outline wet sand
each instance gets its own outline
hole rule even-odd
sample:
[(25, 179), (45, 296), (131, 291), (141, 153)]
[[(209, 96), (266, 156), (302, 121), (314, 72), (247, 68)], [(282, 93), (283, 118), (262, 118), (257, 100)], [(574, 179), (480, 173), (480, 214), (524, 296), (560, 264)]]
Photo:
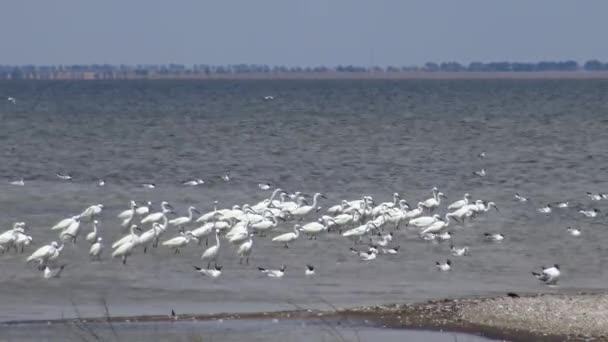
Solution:
[(217, 322), (232, 321), (297, 322), (333, 328), (338, 327), (365, 327), (395, 329), (445, 331), (466, 334), (470, 337), (476, 335), (491, 339), (499, 339), (511, 341), (608, 341), (608, 292), (573, 292), (571, 293), (515, 294), (493, 297), (474, 297), (438, 300), (421, 303), (375, 306), (346, 309), (335, 308), (329, 311), (311, 310), (301, 310), (270, 312), (209, 314), (205, 315), (187, 314), (122, 317), (114, 317), (110, 316), (86, 319), (41, 321), (18, 321), (2, 323), (6, 327), (23, 327), (42, 324), (49, 326), (60, 325), (105, 324), (109, 326), (113, 324), (173, 323), (178, 322)]

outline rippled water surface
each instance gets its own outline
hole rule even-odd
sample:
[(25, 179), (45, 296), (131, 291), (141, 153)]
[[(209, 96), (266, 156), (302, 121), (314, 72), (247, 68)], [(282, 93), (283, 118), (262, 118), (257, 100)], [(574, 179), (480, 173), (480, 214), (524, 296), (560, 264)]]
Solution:
[[(103, 315), (102, 300), (106, 300), (112, 315), (163, 314), (173, 309), (182, 312), (262, 311), (300, 307), (329, 308), (325, 301), (341, 307), (510, 291), (535, 291), (545, 289), (529, 274), (537, 265), (559, 263), (564, 275), (559, 287), (604, 287), (608, 280), (605, 270), (608, 202), (591, 202), (584, 192), (608, 191), (608, 81), (594, 80), (543, 81), (519, 80), (433, 81), (288, 81), (16, 82), (0, 83), (0, 95), (16, 97), (17, 105), (0, 100), (0, 226), (7, 230), (14, 221), (26, 221), (36, 244), (28, 252), (58, 237), (48, 228), (61, 219), (76, 214), (92, 203), (105, 204), (100, 224), (106, 247), (123, 234), (115, 214), (127, 208), (129, 200), (171, 201), (181, 217), (190, 204), (209, 212), (217, 199), (222, 207), (257, 202), (270, 195), (256, 186), (260, 182), (270, 182), (290, 191), (324, 192), (329, 199), (320, 202), (325, 207), (369, 193), (377, 202), (388, 201), (395, 190), (411, 203), (430, 197), (430, 189), (435, 185), (453, 201), (468, 192), (476, 199), (493, 200), (502, 211), (490, 212), (464, 227), (450, 227), (455, 245), (470, 245), (471, 256), (453, 259), (452, 272), (438, 272), (433, 264), (450, 256), (448, 243), (430, 244), (418, 239), (415, 231), (403, 227), (395, 233), (394, 245), (401, 245), (401, 253), (394, 257), (382, 256), (370, 263), (362, 262), (348, 250), (352, 244), (334, 233), (310, 241), (302, 237), (288, 249), (271, 244), (268, 238), (255, 238), (251, 265), (239, 265), (232, 247), (223, 241), (220, 260), (225, 272), (219, 280), (206, 279), (193, 272), (204, 246), (189, 245), (179, 256), (162, 247), (148, 253), (136, 252), (126, 266), (105, 256), (100, 264), (88, 262), (85, 240), (65, 247), (60, 260), (68, 266), (60, 279), (44, 280), (34, 266), (25, 264), (26, 255), (10, 252), (0, 256), (0, 321)], [(583, 218), (575, 208), (558, 210), (547, 216), (534, 209), (558, 200), (569, 200), (571, 207), (600, 208), (599, 217)], [(257, 272), (256, 266), (277, 267), (287, 265), (287, 275), (281, 280), (268, 279)], [(483, 242), (483, 232), (503, 232), (507, 238), (500, 244)], [(193, 177), (208, 180), (202, 187), (186, 188), (180, 182)], [(577, 239), (566, 234), (566, 226), (579, 225), (584, 233)], [(73, 183), (60, 182), (54, 173), (67, 171), (75, 176)], [(527, 205), (513, 201), (515, 191), (533, 198)], [(317, 276), (305, 279), (304, 264), (316, 265)], [(471, 173), (484, 167), (489, 171), (484, 179), (473, 177)], [(25, 187), (9, 185), (9, 181), (25, 177)], [(218, 177), (229, 171), (233, 179), (227, 184)], [(139, 184), (153, 181), (158, 187), (150, 191)], [(100, 176), (107, 181), (103, 189), (94, 184)], [(291, 224), (282, 224), (276, 233), (291, 230)], [(488, 156), (482, 161), (475, 156), (483, 150)], [(263, 101), (264, 95), (275, 95), (275, 101)]]

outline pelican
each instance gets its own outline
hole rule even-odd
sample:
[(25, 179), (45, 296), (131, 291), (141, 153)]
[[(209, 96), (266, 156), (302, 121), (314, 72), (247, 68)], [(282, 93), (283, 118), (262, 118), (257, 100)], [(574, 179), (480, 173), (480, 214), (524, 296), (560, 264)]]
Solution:
[(214, 279), (219, 277), (220, 276), (222, 272), (221, 273), (222, 266), (215, 265), (214, 269), (204, 269), (200, 268), (202, 267), (193, 266), (196, 270), (196, 271), (202, 275), (207, 276)]
[(141, 231), (141, 227), (140, 229), (137, 225), (131, 225), (130, 228), (130, 233), (125, 236), (114, 243), (110, 246), (114, 249), (118, 248), (119, 246), (128, 242), (135, 242), (135, 240), (138, 240), (138, 236), (135, 232), (134, 230), (136, 230)]
[(252, 234), (249, 234), (249, 239), (241, 244), (237, 249), (237, 254), (239, 257), (239, 264), (242, 264), (242, 261), (245, 257), (247, 266), (249, 263), (249, 258), (251, 254), (253, 245)]
[(449, 210), (456, 210), (461, 208), (469, 204), (469, 199), (472, 197), (467, 193), (465, 193), (464, 197), (462, 200), (456, 201), (451, 204), (446, 208)]
[(451, 269), (451, 262), (448, 258), (446, 261), (447, 262), (439, 263), (441, 262), (436, 262), (436, 266), (438, 270), (443, 271), (450, 271)]
[(51, 268), (47, 265), (44, 269), (43, 274), (43, 278), (46, 279), (55, 278), (59, 278), (62, 272), (66, 265), (62, 265), (56, 268)]
[(82, 213), (78, 215), (79, 219), (84, 219), (82, 218), (93, 220), (101, 213), (103, 209), (103, 205), (101, 204), (96, 204), (98, 205), (93, 205), (84, 210)]
[(58, 242), (53, 241), (48, 245), (46, 245), (39, 248), (26, 259), (26, 262), (38, 261), (41, 269), (45, 266), (48, 261), (56, 259), (59, 255), (64, 246), (65, 245), (58, 246)]
[(534, 272), (531, 273), (538, 279), (548, 285), (555, 285), (559, 279), (561, 274), (559, 265), (557, 264), (552, 265), (554, 266), (548, 267), (542, 267), (542, 271), (540, 273)]
[(102, 251), (103, 253), (104, 246), (102, 242), (102, 237), (97, 237), (97, 238), (96, 242), (92, 244), (89, 250), (89, 254), (92, 260), (100, 260), (101, 256)]
[(299, 231), (301, 228), (301, 226), (297, 224), (295, 226), (294, 224), (293, 232), (286, 233), (275, 237), (270, 241), (274, 242), (283, 243), (285, 248), (288, 248), (288, 243), (295, 241), (299, 236)]
[(281, 278), (283, 277), (285, 273), (286, 267), (285, 265), (281, 265), (283, 266), (278, 270), (266, 269), (262, 267), (258, 267), (258, 270), (262, 273), (271, 278)]
[(300, 220), (317, 208), (318, 202), (319, 197), (325, 199), (326, 197), (322, 194), (320, 193), (316, 193), (313, 197), (313, 201), (312, 205), (306, 205), (290, 210), (289, 209), (289, 213), (293, 216), (301, 218), (300, 219)]
[(306, 267), (305, 272), (305, 276), (313, 276), (315, 273), (315, 269), (313, 265), (307, 264)]
[(162, 211), (149, 214), (141, 220), (141, 224), (144, 224), (151, 223), (159, 221), (164, 217), (166, 217), (166, 214), (172, 212), (172, 208), (169, 204), (168, 202), (164, 201), (162, 202), (161, 203), (161, 210)]
[(93, 228), (93, 231), (87, 234), (86, 239), (87, 242), (91, 243), (95, 243), (97, 240), (98, 233), (97, 226), (99, 222), (97, 220), (93, 220), (92, 224)]
[(207, 268), (211, 267), (210, 266), (211, 261), (213, 261), (217, 264), (217, 259), (219, 255), (220, 244), (220, 240), (218, 235), (218, 231), (216, 229), (215, 234), (216, 244), (206, 249), (201, 256), (202, 261), (203, 260), (207, 260), (208, 261)]
[(162, 242), (162, 245), (170, 248), (174, 248), (175, 252), (173, 253), (178, 254), (180, 253), (179, 249), (186, 246), (190, 241), (192, 238), (197, 239), (192, 236), (191, 231), (187, 231), (181, 235), (168, 240)]
[(196, 207), (190, 206), (188, 210), (189, 214), (188, 216), (175, 218), (169, 221), (169, 225), (173, 226), (180, 227), (187, 225), (193, 220), (193, 213), (195, 212), (199, 214), (200, 216), (200, 212), (195, 208)]
[(26, 185), (25, 184), (24, 180), (22, 177), (21, 179), (13, 181), (10, 182), (11, 185), (22, 186)]

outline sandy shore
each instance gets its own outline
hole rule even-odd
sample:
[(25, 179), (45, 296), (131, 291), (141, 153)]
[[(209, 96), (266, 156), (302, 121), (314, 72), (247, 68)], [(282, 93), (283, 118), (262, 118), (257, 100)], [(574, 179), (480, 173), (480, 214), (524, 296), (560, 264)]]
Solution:
[[(70, 320), (43, 321), (47, 324), (63, 324), (72, 321), (92, 323), (133, 322), (158, 322), (179, 320), (198, 321), (238, 319), (310, 319), (326, 324), (371, 325), (394, 328), (450, 331), (474, 334), (496, 339), (514, 341), (608, 341), (608, 293), (588, 292), (532, 294), (508, 294), (504, 296), (486, 297), (477, 297), (431, 301), (424, 303), (400, 304), (349, 309), (338, 309), (329, 311), (301, 310), (274, 312), (220, 314), (206, 315), (184, 314), (156, 316), (114, 317), (109, 315), (105, 317)], [(39, 321), (16, 321), (3, 323), (11, 325), (16, 324), (43, 323)]]

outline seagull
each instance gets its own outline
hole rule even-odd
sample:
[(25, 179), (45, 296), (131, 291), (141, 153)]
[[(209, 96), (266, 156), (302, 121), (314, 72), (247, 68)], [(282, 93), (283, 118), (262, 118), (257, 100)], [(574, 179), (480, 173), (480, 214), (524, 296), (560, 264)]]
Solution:
[(230, 176), (227, 172), (227, 174), (225, 174), (221, 177), (225, 182), (229, 182), (230, 180)]
[(101, 187), (105, 186), (105, 181), (103, 179), (99, 179), (97, 184), (100, 188)]
[(517, 201), (518, 200), (520, 202), (526, 202), (530, 199), (529, 198), (521, 196), (519, 193), (515, 193), (515, 195), (514, 195)]
[(579, 214), (580, 213), (586, 217), (591, 218), (593, 218), (597, 216), (599, 212), (600, 211), (596, 208), (595, 208), (591, 210), (579, 210)]
[(581, 235), (581, 231), (578, 229), (573, 227), (569, 227), (568, 226), (567, 231), (571, 236), (577, 237)]
[(482, 159), (484, 159), (486, 157), (486, 153), (484, 152), (482, 152), (477, 155), (477, 156)]
[(265, 96), (262, 98), (266, 101), (271, 101), (275, 99), (274, 96), (268, 95), (269, 96)]
[(450, 271), (451, 269), (451, 262), (448, 258), (446, 261), (447, 262), (442, 263), (440, 262), (436, 262), (436, 267), (441, 271)]
[(560, 275), (561, 275), (560, 268), (558, 264), (554, 264), (553, 266), (549, 267), (542, 267), (542, 271), (540, 273), (534, 272), (531, 273), (538, 279), (548, 285), (555, 285), (559, 279)]
[(305, 275), (308, 276), (313, 276), (315, 274), (315, 270), (313, 265), (307, 264), (306, 266)]
[(401, 246), (397, 246), (393, 248), (386, 248), (381, 249), (381, 250), (383, 254), (394, 255), (398, 254), (400, 247)]
[(361, 259), (363, 261), (370, 261), (376, 259), (377, 253), (377, 249), (372, 247), (367, 252), (363, 251), (358, 251), (354, 248), (350, 248), (350, 249), (353, 253), (358, 255)]
[(62, 265), (56, 268), (51, 268), (47, 265), (44, 269), (43, 273), (43, 277), (46, 279), (53, 278), (59, 278), (61, 273), (62, 272), (66, 265)]
[(7, 100), (8, 101), (12, 103), (12, 104), (16, 104), (16, 99), (12, 97), (8, 97)]
[(221, 275), (222, 271), (221, 273), (222, 266), (218, 266), (217, 263), (214, 268), (215, 269), (204, 269), (200, 267), (196, 266), (192, 266), (196, 269), (196, 271), (202, 275), (207, 276), (213, 278), (217, 278)]
[(437, 234), (437, 237), (438, 239), (443, 241), (451, 239), (452, 234), (448, 231), (447, 231)]
[(586, 193), (589, 198), (594, 201), (599, 201), (603, 199), (605, 199), (604, 198), (603, 194), (596, 194), (589, 192)]
[(557, 202), (556, 205), (558, 208), (568, 208), (569, 206), (569, 202), (567, 201), (563, 202)]
[(271, 188), (271, 184), (267, 183), (259, 183), (258, 186), (261, 190), (269, 190)]
[(153, 183), (143, 183), (142, 186), (149, 189), (153, 189), (157, 186)]
[(486, 240), (495, 241), (500, 241), (504, 240), (504, 235), (499, 233), (493, 233), (495, 234), (488, 233), (484, 233)]
[(203, 185), (205, 183), (203, 179), (193, 179), (195, 180), (186, 181), (182, 183), (183, 185), (188, 186), (194, 186)]
[(539, 208), (536, 210), (541, 213), (548, 214), (552, 212), (552, 208), (551, 204), (547, 204), (545, 207)]
[(476, 176), (483, 177), (485, 177), (487, 173), (486, 174), (486, 169), (484, 168), (479, 171), (475, 171), (472, 173)]
[(452, 255), (457, 256), (464, 256), (468, 255), (469, 251), (469, 247), (467, 246), (461, 247), (463, 248), (458, 248), (453, 245), (451, 245), (450, 248)]
[(26, 185), (25, 184), (24, 180), (22, 177), (21, 179), (13, 181), (10, 182), (11, 185), (22, 186)]
[(60, 179), (66, 181), (70, 181), (72, 180), (72, 176), (69, 174), (56, 173), (56, 176)]
[(266, 275), (271, 278), (281, 278), (284, 276), (286, 267), (285, 265), (281, 265), (283, 266), (278, 270), (272, 270), (266, 269), (262, 267), (258, 267), (258, 270), (262, 273)]

